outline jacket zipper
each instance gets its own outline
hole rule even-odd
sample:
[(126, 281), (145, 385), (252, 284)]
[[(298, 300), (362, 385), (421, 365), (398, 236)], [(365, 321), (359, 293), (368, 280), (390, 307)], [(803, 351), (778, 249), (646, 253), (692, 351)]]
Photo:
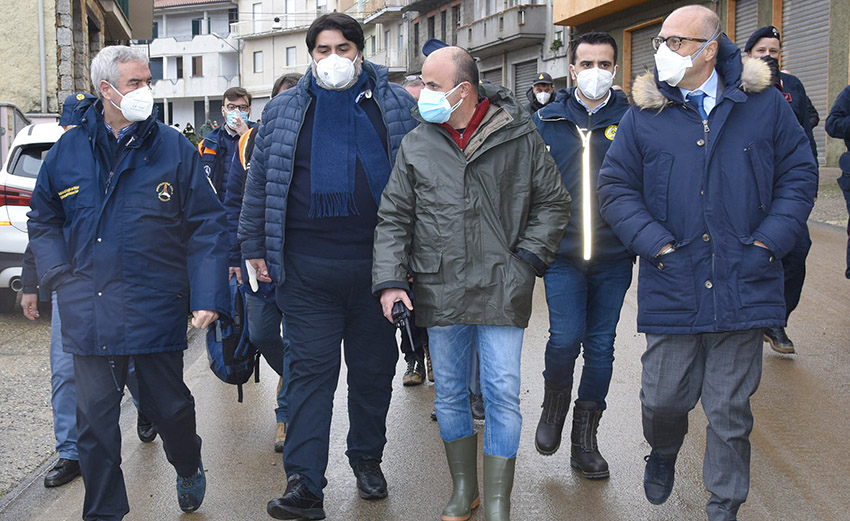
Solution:
[[(706, 232), (709, 236), (711, 252), (712, 270), (711, 269), (712, 284), (716, 284), (716, 258), (714, 245), (712, 239), (714, 235), (709, 225), (708, 219), (705, 219)], [(702, 121), (704, 135), (705, 161), (705, 176), (706, 182), (708, 177), (709, 153), (709, 138), (710, 128), (707, 119), (701, 119)], [(713, 318), (716, 323), (717, 319), (717, 294), (713, 286), (711, 289), (712, 293), (713, 307)], [(706, 187), (704, 185), (703, 190), (703, 197), (706, 197), (704, 191)], [(688, 110), (690, 110), (686, 104), (682, 104)]]
[(576, 124), (576, 128), (581, 138), (583, 151), (582, 156), (582, 197), (583, 241), (583, 256), (584, 260), (590, 260), (592, 252), (591, 202), (590, 169), (590, 141), (592, 134), (592, 130), (583, 129)]
[(135, 140), (135, 136), (131, 136), (124, 148), (119, 159), (114, 168), (110, 170), (104, 194), (107, 195), (112, 185), (113, 178), (115, 173), (125, 158), (128, 152), (129, 147)]

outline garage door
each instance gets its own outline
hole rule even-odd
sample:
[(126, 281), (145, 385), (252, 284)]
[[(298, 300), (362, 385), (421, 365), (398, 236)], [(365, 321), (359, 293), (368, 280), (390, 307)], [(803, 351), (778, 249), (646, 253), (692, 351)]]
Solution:
[(735, 8), (735, 42), (742, 51), (749, 37), (757, 28), (758, 0), (737, 0)]
[(482, 72), (481, 76), (481, 80), (494, 84), (498, 85), (502, 85), (502, 69), (500, 68)]
[(782, 52), (782, 68), (801, 79), (809, 97), (820, 116), (820, 124), (813, 130), (817, 145), (819, 162), (824, 165), (825, 159), (826, 133), (824, 127), (828, 109), (828, 90), (827, 86), (828, 66), (829, 0), (785, 0), (783, 5)]
[(514, 64), (514, 79), (513, 77), (514, 91), (515, 95), (523, 102), (525, 102), (525, 93), (531, 86), (537, 74), (537, 59), (525, 62)]
[(631, 43), (629, 51), (631, 54), (631, 65), (629, 75), (631, 80), (629, 85), (632, 85), (635, 77), (648, 70), (653, 70), (655, 66), (654, 59), (655, 51), (651, 42), (652, 38), (656, 37), (660, 31), (661, 27), (660, 22), (646, 27), (631, 31)]

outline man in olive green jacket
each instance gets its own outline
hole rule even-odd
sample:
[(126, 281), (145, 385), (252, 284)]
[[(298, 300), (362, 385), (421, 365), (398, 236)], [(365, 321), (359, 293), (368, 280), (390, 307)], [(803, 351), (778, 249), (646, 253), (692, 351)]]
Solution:
[(408, 269), (413, 275), (417, 325), (427, 327), (435, 379), (436, 411), (454, 485), (453, 494), (441, 517), (445, 520), (466, 520), (479, 502), (477, 479), (477, 439), (469, 407), (467, 383), (470, 349), (477, 349), (486, 416), (484, 450), (484, 501), (487, 521), (503, 521), (510, 518), (510, 495), (521, 427), (519, 403), (522, 334), (529, 321), (535, 279), (552, 262), (569, 220), (570, 199), (554, 162), (526, 112), (507, 89), (479, 82), (476, 64), (467, 52), (454, 46), (432, 52), (423, 64), (422, 77), (425, 85), (413, 115), (424, 122), (405, 136), (380, 204), (373, 251), (373, 292), (380, 295), (385, 317), (392, 321), (392, 305), (399, 301), (413, 309), (406, 291)]

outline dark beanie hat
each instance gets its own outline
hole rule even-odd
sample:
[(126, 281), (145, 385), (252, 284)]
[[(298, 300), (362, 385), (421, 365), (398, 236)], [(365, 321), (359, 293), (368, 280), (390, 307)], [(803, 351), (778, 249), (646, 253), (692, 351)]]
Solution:
[(749, 53), (758, 41), (762, 38), (775, 38), (781, 41), (780, 33), (776, 27), (772, 26), (768, 26), (757, 29), (750, 37), (744, 48), (744, 52)]

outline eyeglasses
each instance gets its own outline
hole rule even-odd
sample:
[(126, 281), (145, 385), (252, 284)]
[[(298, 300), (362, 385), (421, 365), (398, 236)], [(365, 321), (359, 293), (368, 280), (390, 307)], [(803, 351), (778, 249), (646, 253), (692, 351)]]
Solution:
[(421, 75), (409, 75), (405, 77), (405, 80), (408, 81), (421, 80)]
[(227, 103), (226, 108), (229, 111), (239, 110), (244, 112), (250, 110), (250, 105), (242, 104), (239, 105)]
[(661, 47), (661, 45), (666, 43), (669, 49), (673, 51), (678, 51), (684, 41), (708, 42), (708, 39), (677, 36), (662, 37), (658, 36), (651, 39), (653, 47), (656, 51)]

